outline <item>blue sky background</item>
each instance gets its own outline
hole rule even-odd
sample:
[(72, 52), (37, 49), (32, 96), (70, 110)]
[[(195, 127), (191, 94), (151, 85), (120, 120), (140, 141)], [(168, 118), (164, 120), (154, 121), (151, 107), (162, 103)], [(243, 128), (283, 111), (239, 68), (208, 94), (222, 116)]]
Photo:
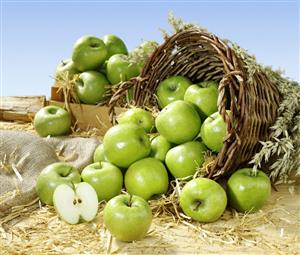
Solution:
[(101, 37), (106, 34), (116, 34), (124, 40), (130, 51), (143, 40), (156, 40), (162, 43), (162, 38), (159, 28), (170, 28), (167, 23), (167, 15), (169, 10), (186, 21), (195, 22), (205, 27), (210, 31), (222, 37), (230, 39), (256, 55), (259, 62), (278, 68), (284, 69), (287, 76), (295, 80), (300, 80), (299, 25), (299, 1), (158, 1), (19, 1), (9, 1), (1, 0), (1, 92), (3, 96), (14, 95), (50, 95), (50, 86), (54, 83), (51, 77), (59, 60), (70, 57), (74, 42), (83, 35), (90, 34)]

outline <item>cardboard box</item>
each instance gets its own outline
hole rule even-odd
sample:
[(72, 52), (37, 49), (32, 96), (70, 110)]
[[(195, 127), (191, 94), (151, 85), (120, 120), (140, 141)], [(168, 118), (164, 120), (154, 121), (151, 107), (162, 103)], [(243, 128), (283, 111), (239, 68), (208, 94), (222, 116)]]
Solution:
[[(106, 106), (102, 106), (83, 104), (69, 103), (70, 109), (76, 121), (77, 126), (82, 130), (90, 130), (91, 128), (95, 128), (99, 129), (99, 133), (103, 136), (106, 132), (112, 125), (109, 118), (109, 108)], [(64, 107), (64, 98), (57, 92), (58, 88), (54, 86), (51, 89), (51, 98), (48, 104)], [(117, 115), (125, 110), (122, 108), (115, 108), (116, 113)]]

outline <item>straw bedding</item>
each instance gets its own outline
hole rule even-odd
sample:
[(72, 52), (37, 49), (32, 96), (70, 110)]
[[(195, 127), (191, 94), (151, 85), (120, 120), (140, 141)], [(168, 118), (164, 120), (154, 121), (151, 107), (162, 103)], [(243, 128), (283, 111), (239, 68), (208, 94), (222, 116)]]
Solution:
[[(10, 214), (0, 219), (0, 248), (1, 254), (72, 254), (76, 253), (85, 254), (125, 253), (138, 254), (142, 253), (149, 254), (165, 253), (180, 254), (192, 253), (205, 254), (209, 253), (236, 254), (260, 254), (267, 251), (273, 254), (296, 254), (300, 249), (300, 184), (278, 185), (278, 192), (274, 191), (267, 205), (258, 213), (246, 215), (239, 214), (234, 211), (227, 210), (219, 221), (209, 224), (201, 224), (191, 221), (188, 217), (184, 216), (178, 206), (176, 198), (182, 186), (175, 182), (168, 196), (151, 202), (154, 218), (152, 226), (147, 236), (144, 240), (132, 243), (124, 243), (116, 241), (103, 226), (102, 215), (104, 204), (100, 204), (98, 217), (91, 223), (84, 223), (77, 225), (69, 225), (60, 220), (52, 207), (45, 206), (41, 207), (36, 199), (25, 205), (17, 206), (12, 209)], [(21, 123), (0, 122), (0, 128), (8, 130), (25, 130), (29, 132), (34, 132), (32, 125)], [(95, 131), (85, 132), (76, 131), (71, 136), (97, 136)]]
[(283, 185), (279, 187), (279, 192), (273, 192), (272, 197), (267, 205), (258, 213), (246, 215), (239, 214), (234, 211), (227, 210), (219, 221), (209, 224), (200, 224), (192, 222), (188, 219), (171, 214), (173, 204), (166, 203), (163, 207), (160, 200), (151, 202), (154, 216), (153, 224), (147, 236), (144, 240), (133, 243), (124, 243), (116, 241), (103, 226), (102, 217), (103, 204), (100, 206), (99, 213), (96, 219), (91, 223), (84, 223), (74, 226), (65, 223), (58, 218), (53, 208), (45, 206), (30, 212), (24, 207), (14, 208), (21, 213), (22, 219), (12, 225), (4, 218), (0, 219), (0, 251), (4, 254), (72, 254), (76, 253), (87, 254), (124, 253), (139, 254), (143, 253), (148, 254), (168, 253), (177, 254), (195, 253), (200, 254), (214, 253), (231, 254), (261, 254), (266, 251), (270, 254), (299, 254), (300, 244), (300, 203), (299, 198), (300, 186)]

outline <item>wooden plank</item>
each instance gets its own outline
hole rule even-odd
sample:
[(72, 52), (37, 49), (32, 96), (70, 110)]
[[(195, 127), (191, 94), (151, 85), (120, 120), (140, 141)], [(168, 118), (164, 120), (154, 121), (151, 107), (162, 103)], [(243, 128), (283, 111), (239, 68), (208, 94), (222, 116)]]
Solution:
[(46, 97), (44, 96), (11, 96), (7, 97), (0, 97), (0, 120), (15, 121), (23, 121), (27, 122), (32, 121), (36, 112), (40, 109), (46, 105)]
[[(108, 113), (109, 108), (106, 106), (89, 105), (85, 104), (79, 104), (69, 103), (70, 109), (76, 121), (76, 125), (82, 130), (88, 130), (92, 128), (96, 128), (99, 129), (99, 134), (104, 135), (108, 129), (112, 126), (109, 119), (109, 111)], [(64, 103), (59, 101), (51, 100), (50, 99), (49, 104), (64, 107)], [(122, 113), (121, 112), (125, 110), (121, 108), (116, 108), (116, 114)]]

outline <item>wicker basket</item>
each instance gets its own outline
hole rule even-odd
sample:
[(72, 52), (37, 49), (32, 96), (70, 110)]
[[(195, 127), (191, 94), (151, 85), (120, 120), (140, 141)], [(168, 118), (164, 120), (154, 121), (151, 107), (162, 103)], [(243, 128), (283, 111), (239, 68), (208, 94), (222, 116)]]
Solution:
[[(133, 86), (134, 98), (133, 104), (139, 106), (151, 106), (156, 105), (155, 90), (160, 82), (170, 76), (181, 75), (189, 78), (194, 82), (209, 80), (214, 80), (219, 82), (218, 110), (223, 117), (227, 125), (228, 134), (224, 141), (224, 146), (207, 173), (208, 177), (216, 179), (235, 170), (239, 167), (246, 165), (253, 156), (261, 147), (260, 141), (266, 141), (269, 137), (269, 128), (275, 121), (281, 97), (277, 87), (269, 80), (267, 75), (261, 71), (249, 74), (245, 63), (225, 41), (212, 34), (197, 28), (191, 28), (176, 33), (167, 39), (153, 54), (145, 66), (140, 76), (122, 84), (110, 100), (110, 112), (112, 120), (114, 115), (114, 108), (127, 90)], [(225, 108), (230, 105), (231, 117), (226, 113)]]

